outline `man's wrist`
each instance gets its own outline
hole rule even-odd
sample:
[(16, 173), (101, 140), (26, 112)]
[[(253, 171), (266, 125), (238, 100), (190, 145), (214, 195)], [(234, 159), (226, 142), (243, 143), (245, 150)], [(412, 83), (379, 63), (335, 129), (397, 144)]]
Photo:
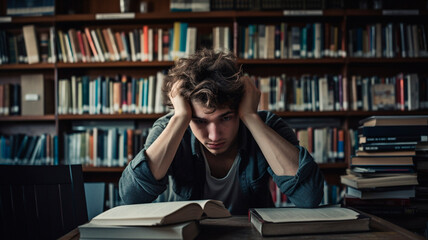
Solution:
[(248, 127), (249, 127), (248, 124), (250, 124), (250, 123), (260, 119), (259, 114), (258, 116), (257, 112), (252, 112), (254, 113), (245, 113), (240, 116), (241, 119), (244, 124)]
[[(180, 123), (184, 124), (189, 125), (189, 124), (191, 120), (191, 115), (186, 113), (176, 112), (174, 112), (174, 114), (171, 119), (171, 121), (173, 121), (180, 124)], [(187, 126), (186, 127), (187, 129)]]

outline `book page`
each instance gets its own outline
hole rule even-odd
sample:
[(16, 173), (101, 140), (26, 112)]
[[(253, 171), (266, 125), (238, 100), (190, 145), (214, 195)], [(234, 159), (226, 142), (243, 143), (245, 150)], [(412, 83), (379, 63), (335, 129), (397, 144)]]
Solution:
[[(192, 201), (178, 201), (176, 202), (164, 202), (156, 203), (136, 204), (119, 206), (111, 209), (102, 213), (93, 219), (154, 219), (161, 218), (174, 212), (182, 208), (187, 205), (192, 204), (196, 204)], [(202, 203), (195, 202), (198, 204), (203, 205)]]
[(275, 223), (284, 222), (297, 222), (320, 221), (326, 221), (347, 220), (356, 219), (359, 214), (351, 209), (336, 207), (326, 207), (322, 208), (262, 208), (258, 208), (254, 210), (266, 221)]

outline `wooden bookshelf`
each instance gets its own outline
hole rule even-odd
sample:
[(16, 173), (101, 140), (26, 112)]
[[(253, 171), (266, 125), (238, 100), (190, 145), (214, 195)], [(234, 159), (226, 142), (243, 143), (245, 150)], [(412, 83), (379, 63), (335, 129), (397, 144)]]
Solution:
[(5, 122), (30, 122), (34, 121), (38, 122), (43, 121), (55, 121), (56, 119), (55, 115), (44, 115), (42, 116), (0, 116), (0, 121)]
[(55, 65), (54, 64), (40, 63), (38, 64), (10, 64), (0, 65), (0, 71), (20, 70), (40, 70), (44, 69), (49, 70), (53, 70), (55, 69)]
[(164, 115), (165, 114), (96, 114), (92, 115), (87, 114), (83, 115), (60, 115), (58, 116), (58, 120), (119, 120), (140, 119), (151, 120), (155, 120)]
[(56, 65), (58, 69), (75, 68), (123, 68), (140, 67), (144, 68), (157, 67), (161, 67), (168, 68), (174, 65), (172, 61), (166, 61), (158, 62), (160, 61), (146, 62), (134, 62), (124, 61), (122, 62), (115, 62), (93, 63), (95, 62), (87, 63), (57, 63)]
[[(139, 13), (135, 5), (130, 11), (136, 15), (128, 19), (117, 19), (97, 20), (97, 14), (119, 13), (119, 0), (104, 0), (101, 5), (98, 0), (81, 1), (56, 1), (55, 16), (11, 17), (9, 21), (0, 22), (0, 26), (9, 31), (19, 32), (23, 25), (34, 24), (44, 30), (52, 26), (57, 30), (66, 30), (70, 28), (81, 29), (86, 26), (96, 28), (111, 27), (115, 29), (128, 30), (132, 27), (140, 27), (145, 24), (157, 27), (171, 27), (175, 21), (186, 22), (198, 28), (198, 32), (209, 33), (213, 27), (218, 25), (231, 27), (232, 35), (238, 30), (233, 30), (234, 23), (238, 26), (252, 24), (275, 24), (281, 22), (287, 22), (298, 25), (317, 22), (326, 22), (336, 24), (346, 32), (343, 36), (348, 51), (348, 29), (360, 21), (365, 23), (406, 21), (419, 24), (426, 24), (428, 13), (426, 9), (418, 9), (418, 15), (397, 13), (390, 15), (385, 15), (382, 10), (338, 9), (324, 9), (320, 15), (300, 14), (294, 15), (285, 13), (281, 10), (266, 11), (256, 10), (236, 11), (238, 10), (202, 12), (170, 12), (168, 1), (148, 0), (150, 8), (148, 13)], [(242, 64), (245, 70), (251, 74), (262, 76), (284, 72), (295, 74), (307, 73), (316, 74), (340, 74), (349, 78), (352, 74), (392, 76), (399, 72), (414, 72), (424, 76), (428, 76), (428, 57), (414, 58), (373, 58), (351, 57), (348, 53), (347, 57), (308, 59), (238, 59), (238, 64)], [(129, 74), (140, 76), (146, 76), (162, 69), (167, 69), (174, 65), (173, 61), (132, 62), (128, 61), (112, 61), (110, 62), (70, 63), (4, 64), (0, 65), (0, 83), (17, 82), (16, 76), (22, 73), (38, 73), (42, 72), (55, 80), (55, 100), (54, 104), (56, 109), (58, 102), (58, 85), (59, 79), (68, 78), (73, 75), (88, 75), (92, 77), (100, 75)], [(0, 116), (0, 122), (29, 125), (36, 129), (41, 121), (45, 125), (47, 121), (61, 138), (65, 132), (70, 132), (75, 121), (85, 122), (100, 121), (133, 121), (137, 127), (142, 123), (151, 123), (165, 114), (141, 114), (61, 115), (56, 113), (51, 115), (36, 117), (12, 116)], [(334, 118), (339, 119), (343, 128), (356, 128), (359, 120), (372, 115), (428, 115), (428, 109), (415, 111), (324, 111), (320, 112), (304, 111), (293, 111), (275, 112), (280, 116), (286, 118), (316, 118), (322, 120), (328, 118)], [(345, 162), (320, 164), (323, 172), (337, 179), (347, 166), (350, 155), (350, 145), (346, 142), (346, 152)], [(101, 179), (110, 174), (120, 173), (124, 168), (85, 167), (84, 172), (92, 179)], [(6, 19), (6, 0), (1, 0), (0, 18)], [(59, 140), (60, 159), (63, 160), (64, 140)], [(74, 11), (74, 14), (67, 14), (69, 8), (67, 2)], [(15, 78), (8, 81), (10, 71)], [(6, 127), (0, 126), (0, 135), (2, 131)], [(6, 124), (7, 129), (12, 124)]]

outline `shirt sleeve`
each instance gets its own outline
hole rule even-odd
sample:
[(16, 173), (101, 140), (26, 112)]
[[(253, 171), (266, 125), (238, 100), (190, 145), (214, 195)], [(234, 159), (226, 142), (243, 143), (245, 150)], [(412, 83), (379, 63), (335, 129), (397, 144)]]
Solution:
[(274, 173), (270, 167), (268, 167), (268, 171), (280, 189), (290, 200), (293, 203), (298, 207), (314, 207), (319, 205), (323, 196), (323, 192), (324, 178), (317, 164), (309, 152), (304, 147), (300, 146), (296, 136), (294, 132), (283, 119), (273, 114), (268, 115), (266, 119), (266, 124), (273, 128), (279, 134), (299, 149), (299, 167), (295, 176), (279, 176)]
[(315, 162), (312, 157), (304, 147), (298, 146), (300, 152), (299, 155), (299, 167), (297, 172), (295, 176), (279, 176), (275, 174), (269, 166), (268, 170), (269, 172), (280, 189), (290, 200), (293, 203), (298, 207), (315, 207), (319, 205), (321, 201), (323, 196), (323, 192), (324, 178), (318, 166)]
[(146, 150), (157, 138), (166, 127), (159, 123), (155, 123), (146, 140), (145, 146), (125, 168), (119, 181), (119, 195), (125, 204), (144, 203), (152, 202), (162, 193), (166, 190), (168, 181), (166, 176), (160, 180), (155, 179), (148, 165), (147, 158), (145, 154)]

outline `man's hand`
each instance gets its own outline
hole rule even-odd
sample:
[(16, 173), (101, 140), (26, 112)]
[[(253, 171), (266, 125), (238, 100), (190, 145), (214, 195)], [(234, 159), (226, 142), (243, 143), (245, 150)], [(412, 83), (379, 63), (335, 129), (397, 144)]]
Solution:
[(250, 131), (270, 166), (275, 174), (280, 176), (284, 175), (293, 176), (296, 174), (299, 165), (299, 150), (288, 141), (281, 136), (270, 127), (265, 124), (257, 113), (257, 111), (261, 93), (256, 87), (252, 80), (247, 76), (241, 78), (245, 87), (245, 92), (239, 107), (239, 116), (242, 121)]
[(165, 176), (171, 164), (186, 130), (188, 127), (192, 117), (192, 112), (190, 104), (181, 94), (182, 81), (177, 81), (173, 86), (169, 94), (169, 97), (174, 108), (174, 114), (171, 118), (167, 126), (153, 143), (146, 151), (149, 166), (155, 179), (160, 180)]
[(169, 92), (169, 97), (174, 108), (174, 115), (178, 117), (184, 117), (185, 119), (190, 121), (192, 117), (192, 112), (191, 107), (189, 102), (185, 100), (183, 96), (181, 95), (181, 91), (182, 81), (177, 81), (172, 87), (170, 93)]
[(258, 113), (257, 112), (258, 106), (260, 99), (261, 94), (260, 90), (256, 87), (253, 81), (250, 77), (246, 76), (242, 76), (241, 80), (244, 84), (244, 94), (239, 107), (239, 115), (242, 121), (246, 116), (247, 116)]

